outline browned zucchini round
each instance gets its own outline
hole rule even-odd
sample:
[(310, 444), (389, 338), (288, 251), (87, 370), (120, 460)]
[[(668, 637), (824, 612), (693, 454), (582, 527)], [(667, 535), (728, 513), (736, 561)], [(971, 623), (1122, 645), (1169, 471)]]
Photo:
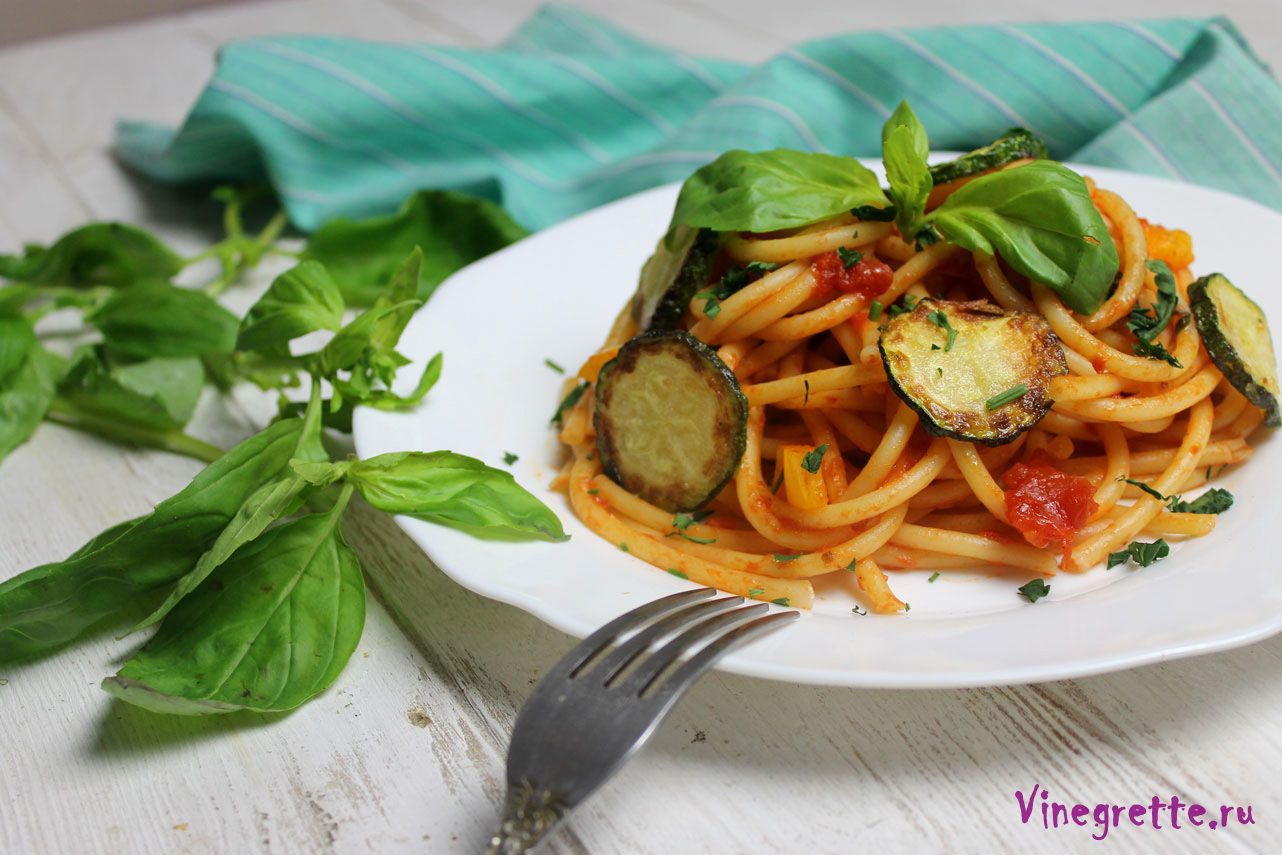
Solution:
[(607, 475), (624, 488), (655, 505), (672, 512), (693, 511), (714, 497), (734, 475), (746, 445), (747, 403), (734, 375), (711, 349), (683, 330), (646, 332), (623, 345), (617, 357), (603, 366), (596, 382), (594, 423), (597, 453)]
[(1282, 427), (1282, 416), (1279, 411), (1279, 384), (1275, 354), (1265, 315), (1260, 308), (1222, 274), (1214, 273), (1201, 278), (1190, 285), (1188, 291), (1191, 309), (1200, 335), (1212, 360), (1232, 385), (1254, 405), (1266, 411), (1265, 424), (1271, 427)]
[(920, 301), (914, 309), (887, 322), (878, 342), (891, 389), (918, 413), (923, 428), (930, 434), (996, 446), (1010, 442), (1039, 421), (1050, 409), (1049, 380), (1068, 371), (1063, 350), (1044, 318), (1031, 313), (1007, 312), (983, 300), (959, 303), (927, 298)]

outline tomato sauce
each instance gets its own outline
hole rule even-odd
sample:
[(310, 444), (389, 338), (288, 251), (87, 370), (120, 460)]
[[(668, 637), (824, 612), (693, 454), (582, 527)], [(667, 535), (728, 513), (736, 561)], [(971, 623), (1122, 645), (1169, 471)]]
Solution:
[(839, 290), (845, 293), (858, 295), (869, 301), (889, 288), (893, 280), (893, 270), (885, 263), (868, 254), (848, 270), (835, 250), (812, 257), (810, 271), (823, 291)]
[(1039, 449), (1028, 463), (1016, 463), (1003, 476), (1006, 492), (1007, 514), (1011, 524), (1034, 546), (1043, 547), (1052, 542), (1060, 543), (1066, 555), (1071, 551), (1069, 545), (1072, 538), (1098, 508), (1093, 498), (1094, 488), (1087, 478), (1062, 472), (1054, 467), (1046, 454)]

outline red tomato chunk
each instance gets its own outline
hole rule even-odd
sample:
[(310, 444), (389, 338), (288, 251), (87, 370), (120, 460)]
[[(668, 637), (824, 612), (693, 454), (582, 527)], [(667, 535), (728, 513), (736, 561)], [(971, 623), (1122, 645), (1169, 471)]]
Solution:
[(1071, 539), (1099, 507), (1093, 498), (1094, 488), (1089, 480), (1081, 476), (1064, 473), (1050, 464), (1050, 458), (1039, 449), (1028, 463), (1017, 463), (1006, 472), (1003, 478), (1006, 489), (1007, 514), (1011, 524), (1034, 546), (1043, 547), (1052, 542), (1059, 542), (1067, 555)]
[(837, 289), (846, 293), (859, 295), (869, 301), (889, 288), (893, 279), (893, 272), (889, 265), (868, 254), (848, 270), (835, 250), (812, 258), (810, 268), (813, 275), (823, 291)]

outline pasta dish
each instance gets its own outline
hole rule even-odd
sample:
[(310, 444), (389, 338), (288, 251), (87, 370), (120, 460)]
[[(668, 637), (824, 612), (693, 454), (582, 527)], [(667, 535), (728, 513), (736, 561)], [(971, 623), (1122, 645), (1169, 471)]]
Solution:
[(853, 159), (796, 152), (728, 152), (685, 182), (670, 226), (600, 351), (587, 358), (556, 413), (568, 459), (558, 481), (582, 522), (618, 548), (676, 576), (748, 597), (807, 609), (815, 600), (811, 578), (840, 572), (870, 611), (893, 614), (908, 607), (893, 593), (895, 572), (985, 569), (1027, 582), (1018, 591), (1031, 603), (1047, 593), (1046, 578), (1100, 566), (1147, 565), (1167, 555), (1167, 538), (1208, 535), (1233, 498), (1222, 488), (1184, 497), (1251, 456), (1250, 437), (1263, 424), (1279, 426), (1277, 369), (1264, 314), (1225, 274), (1194, 275), (1192, 238), (1180, 230), (1146, 220), (1119, 196), (1049, 159), (1039, 139), (1020, 128), (952, 162), (928, 166), (925, 133), (905, 103), (882, 131), (888, 188)]

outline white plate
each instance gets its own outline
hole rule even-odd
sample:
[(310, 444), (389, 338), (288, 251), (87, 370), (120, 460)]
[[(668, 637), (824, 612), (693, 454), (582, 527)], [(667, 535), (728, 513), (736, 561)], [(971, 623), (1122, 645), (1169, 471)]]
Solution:
[[(599, 347), (616, 313), (634, 290), (639, 270), (668, 221), (678, 188), (669, 185), (623, 199), (551, 228), (457, 272), (411, 321), (399, 349), (415, 363), (400, 372), (407, 387), (433, 353), (445, 353), (443, 376), (424, 404), (414, 412), (390, 413), (361, 407), (355, 415), (355, 443), (362, 458), (390, 451), (450, 449), (501, 466), (505, 450), (520, 455), (512, 470), (519, 482), (557, 511), (573, 539), (561, 544), (487, 542), (426, 522), (398, 517), (398, 523), (448, 575), (475, 592), (523, 608), (563, 631), (582, 637), (626, 609), (690, 586), (605, 542), (577, 520), (563, 495), (548, 491), (559, 446), (548, 424), (563, 378), (543, 363), (548, 357), (572, 372)], [(891, 584), (912, 610), (900, 616), (853, 616), (849, 579), (817, 580), (815, 608), (795, 624), (721, 660), (719, 667), (734, 673), (794, 682), (864, 687), (933, 688), (1003, 684), (1076, 677), (1238, 646), (1282, 630), (1282, 583), (1276, 541), (1282, 518), (1282, 442), (1256, 436), (1256, 456), (1216, 483), (1233, 491), (1237, 501), (1209, 536), (1174, 545), (1170, 557), (1144, 569), (1102, 569), (1051, 579), (1052, 595), (1032, 606), (1016, 593), (1021, 577), (947, 573), (930, 585), (927, 572), (895, 572)], [(1214, 190), (1100, 168), (1077, 167), (1127, 199), (1141, 216), (1193, 234), (1197, 272), (1222, 271), (1260, 303), (1279, 330), (1282, 308), (1276, 261), (1282, 216), (1255, 203)]]

